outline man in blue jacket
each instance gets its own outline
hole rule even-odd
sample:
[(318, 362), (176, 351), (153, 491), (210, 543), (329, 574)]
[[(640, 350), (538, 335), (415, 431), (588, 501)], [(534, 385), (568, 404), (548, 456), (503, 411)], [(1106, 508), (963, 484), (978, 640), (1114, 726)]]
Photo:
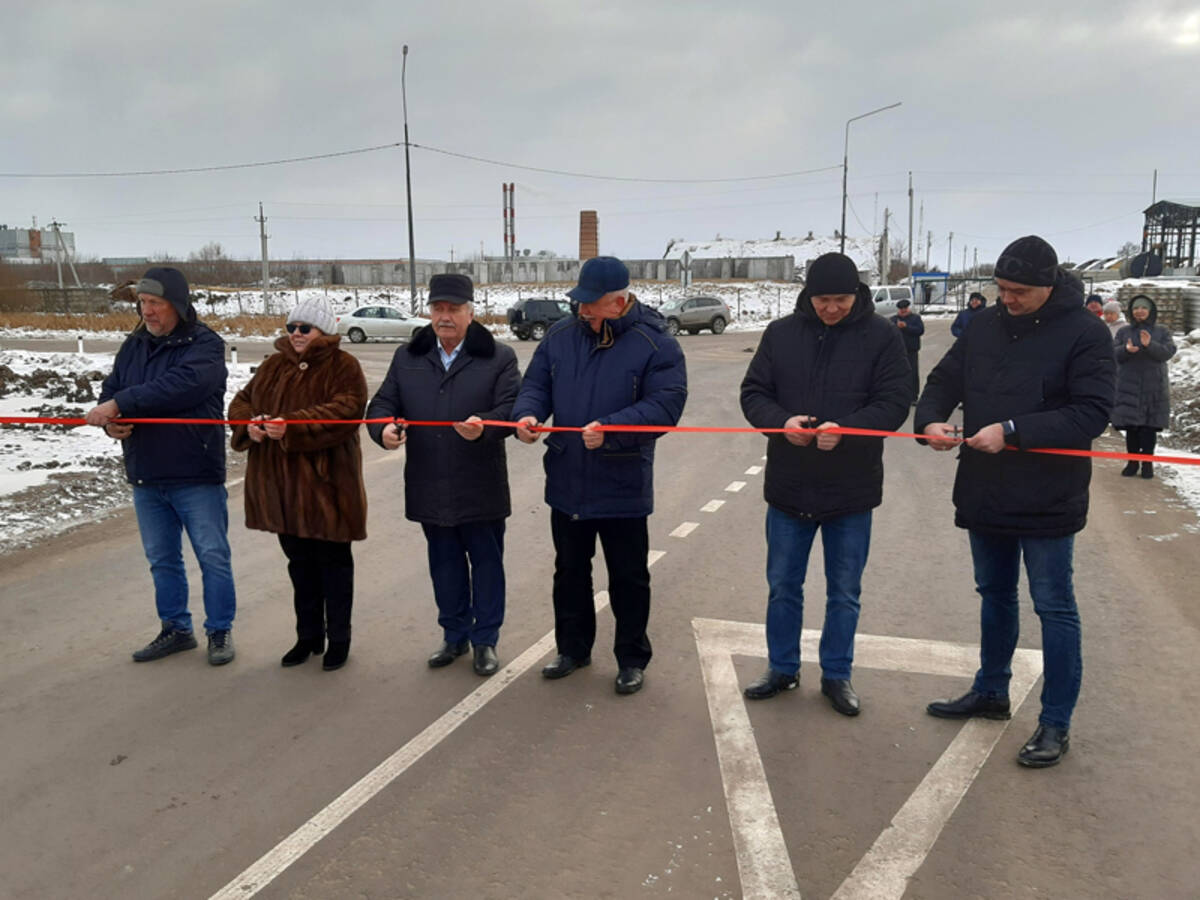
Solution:
[(583, 263), (577, 286), (567, 293), (578, 305), (579, 317), (561, 320), (553, 325), (533, 355), (512, 413), (520, 441), (532, 444), (539, 436), (532, 428), (553, 416), (554, 425), (582, 427), (582, 433), (554, 432), (545, 440), (546, 502), (551, 508), (551, 530), (556, 553), (553, 592), (557, 658), (541, 672), (548, 679), (562, 678), (589, 664), (596, 626), (592, 580), (592, 560), (598, 535), (608, 568), (610, 600), (616, 621), (614, 650), (619, 670), (614, 687), (620, 695), (640, 691), (652, 652), (646, 632), (650, 605), (648, 518), (653, 508), (653, 468), (656, 433), (618, 433), (599, 430), (604, 425), (676, 425), (686, 401), (686, 367), (678, 342), (666, 332), (666, 322), (657, 312), (641, 305), (629, 291), (629, 272), (615, 257), (597, 257)]
[(827, 594), (820, 647), (821, 689), (837, 713), (858, 716), (861, 703), (851, 684), (855, 637), (860, 608), (861, 579), (868, 557), (873, 509), (882, 503), (883, 438), (828, 433), (837, 427), (893, 431), (906, 419), (913, 394), (900, 331), (874, 312), (870, 289), (861, 282), (854, 261), (841, 253), (828, 253), (813, 261), (793, 314), (772, 322), (764, 333), (741, 386), (741, 406), (748, 421), (756, 428), (815, 429), (769, 435), (765, 481), (768, 597), (766, 616), (768, 670), (743, 690), (747, 699), (766, 699), (798, 686), (805, 577), (816, 532), (821, 531)]
[[(1055, 766), (1068, 750), (1070, 725), (1082, 678), (1081, 627), (1072, 581), (1074, 535), (1086, 525), (1092, 462), (1087, 458), (1005, 451), (1009, 449), (1064, 448), (1087, 450), (1107, 426), (1113, 402), (1115, 363), (1109, 333), (1102, 320), (1084, 308), (1082, 282), (1058, 267), (1057, 254), (1044, 239), (1030, 235), (1014, 241), (1000, 254), (993, 272), (1003, 306), (980, 310), (929, 376), (917, 408), (914, 427), (934, 450), (960, 450), (953, 492), (955, 524), (968, 530), (981, 613), (980, 665), (970, 691), (956, 698), (929, 703), (926, 711), (936, 717), (1009, 719), (1010, 665), (1019, 633), (1018, 577), (1023, 558), (1035, 612), (1041, 620), (1044, 678), (1038, 729), (1018, 754), (1018, 762), (1029, 767)], [(965, 438), (960, 444), (946, 420), (961, 403)]]
[(911, 302), (907, 299), (902, 299), (897, 302), (897, 313), (890, 317), (890, 321), (899, 329), (906, 352), (910, 373), (911, 401), (914, 406), (920, 387), (919, 372), (919, 353), (924, 327), (921, 317), (911, 310)]
[(182, 532), (186, 530), (201, 571), (209, 663), (220, 666), (235, 658), (231, 631), (236, 605), (227, 534), (228, 515), (225, 482), (225, 437), (222, 425), (178, 424), (124, 424), (121, 418), (223, 418), (226, 377), (223, 340), (197, 319), (184, 274), (172, 267), (151, 267), (136, 286), (142, 322), (125, 340), (102, 387), (99, 404), (86, 414), (86, 420), (121, 442), (127, 478), (132, 487), (134, 504), (145, 555), (149, 561), (161, 631), (157, 637), (133, 654), (134, 661), (149, 661), (197, 647), (188, 606), (188, 587), (182, 554)]

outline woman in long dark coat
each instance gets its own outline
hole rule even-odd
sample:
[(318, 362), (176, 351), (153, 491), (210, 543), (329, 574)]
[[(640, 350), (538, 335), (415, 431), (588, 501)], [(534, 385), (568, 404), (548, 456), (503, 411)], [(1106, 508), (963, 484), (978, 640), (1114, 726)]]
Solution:
[[(1118, 366), (1116, 397), (1112, 421), (1116, 428), (1125, 432), (1127, 453), (1154, 454), (1158, 431), (1168, 426), (1170, 409), (1169, 383), (1167, 361), (1177, 352), (1169, 329), (1157, 323), (1157, 307), (1152, 299), (1143, 294), (1131, 299), (1128, 313), (1129, 323), (1118, 330), (1114, 338), (1114, 350)], [(1122, 471), (1122, 476), (1131, 477), (1139, 472), (1138, 461), (1129, 461)], [(1153, 478), (1153, 464), (1147, 461), (1140, 464), (1141, 478)]]
[(302, 301), (287, 317), (287, 333), (275, 342), (276, 353), (267, 359), (230, 404), (229, 418), (262, 421), (232, 427), (232, 448), (249, 451), (244, 490), (247, 527), (276, 533), (285, 555), (294, 591), (297, 642), (280, 660), (285, 667), (301, 664), (312, 654), (324, 654), (323, 669), (334, 670), (345, 664), (349, 649), (354, 567), (350, 542), (365, 539), (366, 503), (357, 420), (333, 424), (296, 424), (295, 419), (361, 420), (367, 399), (366, 381), (356, 357), (340, 349), (336, 321), (327, 303), (321, 298)]

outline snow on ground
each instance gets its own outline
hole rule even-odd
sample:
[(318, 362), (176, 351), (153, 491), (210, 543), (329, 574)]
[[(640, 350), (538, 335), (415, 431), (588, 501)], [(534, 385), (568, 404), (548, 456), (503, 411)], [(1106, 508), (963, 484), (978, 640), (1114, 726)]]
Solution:
[[(4, 425), (0, 427), (0, 553), (29, 544), (86, 521), (91, 521), (131, 502), (124, 476), (119, 443), (105, 436), (101, 429), (88, 426), (50, 426)], [(0, 416), (81, 417), (95, 402), (102, 379), (112, 368), (114, 353), (44, 353), (16, 350), (0, 350)], [(250, 364), (230, 366), (225, 405), (250, 378)]]

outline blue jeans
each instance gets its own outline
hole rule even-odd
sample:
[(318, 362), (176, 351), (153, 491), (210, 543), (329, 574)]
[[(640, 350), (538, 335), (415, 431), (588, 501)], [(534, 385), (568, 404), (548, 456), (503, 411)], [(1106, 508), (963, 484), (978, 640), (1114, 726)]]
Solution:
[(142, 542), (154, 585), (157, 611), (163, 626), (183, 631), (192, 631), (191, 615), (188, 609), (188, 586), (182, 553), (182, 532), (186, 530), (202, 574), (203, 598), (206, 616), (204, 626), (207, 633), (231, 628), (236, 608), (236, 600), (228, 538), (227, 492), (223, 484), (189, 484), (185, 485), (134, 485), (133, 498)]
[(981, 631), (980, 666), (974, 681), (975, 692), (1006, 697), (1011, 676), (1011, 661), (1019, 636), (1018, 576), (1023, 554), (1034, 609), (1041, 621), (1044, 677), (1039, 721), (1045, 725), (1068, 729), (1080, 690), (1082, 674), (1081, 625), (1073, 590), (1073, 536), (1049, 538), (985, 535), (973, 531), (969, 533), (977, 590), (981, 597)]
[(439, 613), (438, 620), (448, 643), (459, 643), (469, 638), (474, 646), (496, 646), (505, 611), (506, 586), (503, 559), (505, 519), (450, 526), (423, 525), (427, 546), (430, 572)]
[(853, 661), (854, 641), (860, 608), (861, 578), (868, 556), (872, 516), (871, 511), (850, 514), (821, 521), (797, 518), (769, 505), (766, 519), (768, 600), (766, 629), (770, 669), (792, 676), (799, 672), (804, 593), (803, 588), (811, 548), (818, 528), (822, 533), (827, 594), (824, 625), (819, 648), (823, 678), (849, 680)]

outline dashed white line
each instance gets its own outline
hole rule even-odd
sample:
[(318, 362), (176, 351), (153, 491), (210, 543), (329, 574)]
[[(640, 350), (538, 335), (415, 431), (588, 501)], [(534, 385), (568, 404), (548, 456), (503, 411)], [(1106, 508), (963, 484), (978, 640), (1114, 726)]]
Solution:
[(748, 476), (752, 476), (757, 475), (763, 471), (763, 467), (759, 466), (751, 466), (746, 470), (744, 474)]
[(724, 491), (731, 492), (739, 492), (746, 486), (746, 482), (740, 481), (734, 481), (727, 485)]
[(648, 550), (647, 566), (648, 568), (654, 565), (661, 558), (666, 555), (666, 551), (656, 550)]
[(670, 537), (685, 538), (700, 525), (696, 522), (683, 522), (670, 533)]
[(709, 513), (717, 511), (724, 505), (725, 501), (716, 499), (708, 501), (704, 506), (700, 507), (700, 511)]

